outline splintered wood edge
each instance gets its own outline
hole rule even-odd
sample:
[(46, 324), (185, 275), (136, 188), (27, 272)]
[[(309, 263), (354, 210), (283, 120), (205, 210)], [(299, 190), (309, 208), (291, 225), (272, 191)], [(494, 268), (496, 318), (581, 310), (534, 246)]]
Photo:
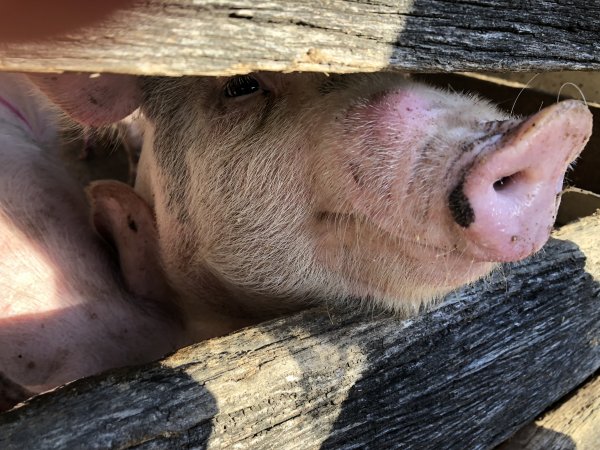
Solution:
[(600, 70), (600, 32), (595, 19), (600, 16), (600, 5), (580, 0), (565, 4), (557, 0), (529, 0), (524, 8), (522, 2), (489, 1), (456, 2), (449, 0), (404, 0), (396, 2), (375, 2), (368, 0), (284, 0), (265, 2), (234, 0), (225, 3), (218, 0), (151, 0), (137, 2), (129, 8), (115, 12), (111, 17), (95, 25), (41, 42), (0, 44), (0, 70), (48, 72), (74, 71), (128, 73), (146, 75), (229, 75), (261, 70), (265, 71), (368, 72), (385, 69), (417, 72), (428, 71), (475, 71)]

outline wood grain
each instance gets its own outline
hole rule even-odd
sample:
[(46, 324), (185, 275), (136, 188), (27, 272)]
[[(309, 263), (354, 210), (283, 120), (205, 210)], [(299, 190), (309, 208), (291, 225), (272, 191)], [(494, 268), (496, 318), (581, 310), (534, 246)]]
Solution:
[(190, 74), (223, 75), (261, 70), (284, 71), (354, 72), (387, 69), (410, 71), (481, 71), (600, 70), (600, 29), (597, 25), (600, 5), (595, 2), (547, 0), (510, 1), (490, 0), (455, 1), (451, 0), (292, 0), (267, 1), (234, 0), (142, 0), (94, 25), (59, 36), (52, 40), (34, 43), (5, 43), (0, 45), (0, 70), (53, 72), (66, 70), (72, 71), (175, 75)]

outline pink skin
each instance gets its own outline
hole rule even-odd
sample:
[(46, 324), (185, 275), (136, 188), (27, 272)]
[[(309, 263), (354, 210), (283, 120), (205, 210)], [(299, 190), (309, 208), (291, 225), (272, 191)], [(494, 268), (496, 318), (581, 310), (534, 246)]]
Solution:
[[(3, 294), (0, 299), (0, 408), (9, 408), (24, 397), (109, 368), (146, 362), (160, 357), (186, 343), (171, 305), (155, 301), (144, 285), (136, 284), (136, 273), (124, 278), (129, 292), (122, 285), (112, 258), (89, 224), (88, 210), (83, 192), (60, 164), (55, 154), (58, 150), (54, 115), (39, 95), (31, 95), (33, 87), (24, 77), (0, 73), (0, 95), (22, 114), (24, 121), (10, 108), (0, 106), (0, 282)], [(153, 223), (146, 227), (147, 214), (130, 211), (129, 221), (139, 221), (138, 230), (152, 229)], [(137, 242), (137, 249), (147, 258), (151, 258), (152, 248), (144, 251), (143, 242)], [(137, 232), (125, 237), (135, 241)], [(159, 289), (161, 285), (155, 283), (152, 287)]]
[[(156, 249), (151, 260), (156, 259), (196, 338), (207, 338), (303, 305), (308, 299), (331, 300), (366, 297), (397, 310), (410, 311), (490, 272), (498, 262), (519, 260), (538, 250), (548, 237), (564, 172), (583, 148), (591, 132), (591, 115), (581, 103), (569, 101), (554, 105), (525, 120), (513, 119), (480, 99), (440, 91), (393, 74), (325, 75), (254, 73), (248, 94), (230, 95), (244, 90), (244, 77), (222, 78), (143, 79), (111, 78), (102, 82), (77, 78), (78, 102), (59, 80), (45, 79), (42, 85), (71, 115), (96, 124), (119, 120), (143, 98), (141, 109), (148, 120), (134, 197), (124, 192), (128, 188), (113, 186), (114, 198), (127, 198), (122, 208), (101, 200), (106, 191), (99, 188), (95, 194), (99, 224), (115, 224), (106, 233), (117, 237), (128, 230), (111, 217), (126, 217), (129, 208), (145, 209), (135, 204), (146, 203), (156, 218)], [(85, 105), (86, 91), (96, 92), (100, 84), (117, 103), (114, 110), (97, 111), (98, 104)], [(139, 259), (124, 257), (132, 274)], [(135, 253), (135, 249), (123, 243), (122, 250)]]
[(475, 222), (463, 231), (470, 242), (469, 251), (477, 260), (498, 261), (516, 261), (538, 251), (545, 243), (556, 218), (565, 171), (578, 155), (583, 144), (589, 139), (593, 116), (584, 105), (575, 101), (565, 101), (542, 110), (520, 125), (499, 143), (493, 143), (487, 148), (483, 148), (466, 177), (464, 191), (475, 213)]
[[(506, 121), (506, 126), (497, 126), (490, 136), (478, 137), (479, 142), (459, 160), (457, 178), (464, 179), (464, 194), (474, 212), (474, 222), (466, 226), (455, 226), (455, 232), (463, 236), (467, 246), (461, 257), (470, 257), (473, 262), (508, 262), (520, 260), (539, 250), (547, 240), (556, 216), (565, 172), (578, 155), (589, 138), (592, 125), (592, 115), (580, 101), (565, 101), (544, 109), (524, 122)], [(401, 91), (380, 94), (367, 103), (348, 111), (350, 134), (358, 123), (375, 123), (367, 138), (380, 142), (383, 147), (388, 142), (401, 138), (407, 148), (416, 150), (435, 127), (443, 108), (436, 107), (429, 99), (414, 92)], [(373, 221), (390, 233), (397, 234), (398, 223), (402, 223), (402, 234), (417, 235), (420, 231), (417, 223), (411, 231), (411, 216), (405, 214), (414, 200), (405, 180), (410, 179), (410, 171), (417, 156), (414, 151), (402, 152), (391, 164), (396, 168), (390, 191), (386, 192), (385, 213), (381, 210), (382, 202), (376, 198), (384, 193), (371, 185), (368, 192), (359, 191), (353, 199), (353, 206), (371, 217)], [(440, 249), (448, 248), (448, 236), (430, 236), (429, 246)], [(432, 217), (431, 221), (447, 221), (443, 210), (437, 217)], [(415, 250), (415, 257), (424, 256), (419, 245)], [(341, 159), (348, 159), (348, 154), (342, 154)]]
[(78, 119), (83, 125), (106, 125), (124, 118), (135, 110), (140, 101), (137, 86), (137, 79), (131, 76), (114, 74), (104, 74), (100, 76), (84, 73), (68, 73), (60, 75), (52, 74), (28, 74), (29, 79), (42, 89), (55, 104), (63, 108)]

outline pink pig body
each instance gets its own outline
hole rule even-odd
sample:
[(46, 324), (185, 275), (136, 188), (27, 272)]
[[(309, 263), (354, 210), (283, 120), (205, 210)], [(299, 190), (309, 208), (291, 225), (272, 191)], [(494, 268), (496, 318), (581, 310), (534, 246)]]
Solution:
[(19, 398), (4, 380), (8, 379), (24, 388), (23, 392), (36, 393), (109, 368), (145, 362), (158, 358), (182, 345), (181, 325), (167, 308), (149, 298), (140, 298), (124, 290), (117, 267), (106, 248), (90, 226), (88, 208), (83, 191), (60, 164), (57, 157), (58, 144), (56, 114), (24, 76), (0, 73), (0, 282), (2, 286), (0, 301), (0, 410), (12, 406)]

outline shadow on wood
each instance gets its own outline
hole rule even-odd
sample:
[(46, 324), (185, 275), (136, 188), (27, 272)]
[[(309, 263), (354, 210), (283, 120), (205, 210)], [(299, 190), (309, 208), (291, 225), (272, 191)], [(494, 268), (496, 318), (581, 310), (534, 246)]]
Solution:
[(600, 273), (600, 219), (596, 217), (560, 233), (580, 245), (582, 252), (575, 244), (553, 240), (535, 258), (495, 273), (492, 277), (449, 296), (442, 305), (413, 319), (401, 320), (384, 313), (346, 312), (311, 310), (183, 349), (165, 360), (142, 368), (125, 369), (80, 381), (34, 399), (0, 417), (0, 448), (75, 448), (84, 441), (86, 448), (252, 448), (306, 449), (311, 448), (488, 448), (501, 442), (580, 383), (600, 366), (600, 288), (597, 280)]

